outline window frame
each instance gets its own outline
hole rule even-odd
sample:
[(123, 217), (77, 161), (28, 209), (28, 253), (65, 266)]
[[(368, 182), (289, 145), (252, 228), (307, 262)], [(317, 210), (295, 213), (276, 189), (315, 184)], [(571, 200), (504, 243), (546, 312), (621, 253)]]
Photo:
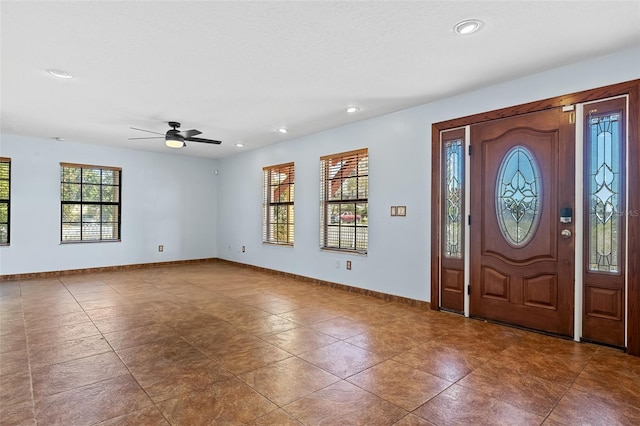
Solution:
[[(121, 217), (122, 201), (121, 197), (122, 181), (122, 168), (118, 167), (68, 163), (61, 162), (60, 165), (60, 240), (60, 244), (111, 242), (121, 242)], [(83, 200), (85, 185), (100, 186), (100, 201)], [(87, 221), (83, 220), (83, 212), (85, 206), (98, 206), (100, 211), (100, 217), (98, 221)], [(64, 184), (80, 185), (79, 195), (81, 200), (65, 200)], [(64, 221), (65, 217), (64, 210), (67, 205), (79, 205), (79, 222), (75, 221)], [(97, 224), (99, 228), (99, 238), (85, 239), (83, 235), (83, 229), (85, 224)], [(78, 224), (80, 230), (79, 239), (73, 239), (65, 238), (65, 224)], [(84, 182), (83, 175), (85, 170), (99, 171), (100, 175), (100, 183)], [(103, 207), (116, 206), (117, 208), (116, 220), (108, 221), (103, 221)], [(102, 196), (104, 187), (112, 187), (116, 189), (117, 197), (117, 201), (103, 201)], [(73, 168), (80, 169), (78, 181), (64, 181), (65, 168)], [(103, 238), (103, 230), (107, 224), (116, 224), (116, 238)], [(112, 179), (118, 183), (110, 184), (103, 182), (103, 171), (117, 172), (117, 178)]]
[[(288, 246), (293, 246), (295, 234), (295, 166), (294, 162), (263, 167), (263, 243), (270, 244)], [(273, 208), (283, 212), (285, 217), (281, 218), (276, 214), (275, 221), (272, 213)], [(282, 181), (276, 182), (273, 181), (275, 173), (287, 176)], [(276, 193), (279, 195), (286, 194), (285, 200), (281, 200), (273, 199)], [(284, 238), (279, 238), (281, 229), (284, 229)]]
[[(369, 177), (369, 157), (368, 148), (333, 154), (320, 157), (320, 250), (338, 251), (366, 255), (368, 251), (368, 241)], [(344, 197), (344, 192), (340, 190), (340, 198), (334, 197), (347, 181), (352, 179), (356, 181), (355, 196)], [(348, 211), (353, 220), (344, 221), (342, 215)], [(343, 210), (343, 206), (353, 204), (353, 210)], [(332, 244), (332, 234), (334, 237), (337, 231), (337, 244)], [(336, 205), (339, 213), (336, 218), (335, 211)], [(360, 164), (366, 158), (366, 165)], [(359, 185), (364, 180), (363, 188)]]
[(5, 198), (2, 197), (2, 193), (0, 191), (0, 204), (6, 204), (7, 215), (7, 219), (6, 223), (1, 221), (0, 224), (6, 224), (7, 231), (6, 234), (6, 241), (0, 239), (0, 246), (9, 246), (11, 239), (11, 158), (5, 157), (0, 157), (0, 164), (8, 164), (8, 173), (6, 178), (0, 177), (0, 181), (7, 181), (7, 197)]

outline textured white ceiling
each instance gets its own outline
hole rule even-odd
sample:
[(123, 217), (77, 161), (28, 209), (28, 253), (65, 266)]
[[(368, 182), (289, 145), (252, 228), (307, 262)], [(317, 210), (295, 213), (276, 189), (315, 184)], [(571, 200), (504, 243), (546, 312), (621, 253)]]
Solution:
[[(129, 128), (136, 127), (163, 133), (168, 129), (167, 121), (181, 121), (184, 129), (199, 128), (203, 137), (223, 140), (220, 146), (192, 143), (174, 153), (214, 158), (238, 153), (235, 142), (243, 141), (246, 150), (418, 105), (423, 103), (640, 44), (640, 1), (179, 1), (40, 1), (1, 1), (1, 132), (49, 138), (62, 137), (70, 141), (120, 146), (153, 151), (167, 151), (161, 139), (128, 141), (128, 137), (146, 136)], [(469, 17), (484, 21), (482, 31), (463, 38), (453, 33), (452, 26)], [(56, 79), (45, 72), (50, 68), (64, 69), (75, 77), (70, 80)], [(346, 106), (358, 105), (362, 111), (349, 115), (343, 111)], [(291, 129), (286, 136), (274, 131), (281, 125)]]

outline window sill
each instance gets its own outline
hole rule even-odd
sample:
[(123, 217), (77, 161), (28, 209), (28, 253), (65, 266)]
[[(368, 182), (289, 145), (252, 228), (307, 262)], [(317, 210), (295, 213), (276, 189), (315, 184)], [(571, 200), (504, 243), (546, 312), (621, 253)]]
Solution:
[(121, 239), (114, 239), (112, 240), (97, 240), (71, 241), (60, 241), (60, 245), (72, 244), (99, 243), (121, 242)]
[(366, 256), (368, 255), (368, 251), (359, 250), (345, 249), (334, 248), (320, 247), (321, 251), (334, 252), (346, 254), (357, 255)]

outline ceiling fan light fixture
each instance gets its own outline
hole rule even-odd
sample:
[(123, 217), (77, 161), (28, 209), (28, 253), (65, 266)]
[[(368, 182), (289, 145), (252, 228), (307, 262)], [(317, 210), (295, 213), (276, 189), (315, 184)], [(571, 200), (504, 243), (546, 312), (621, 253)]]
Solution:
[(186, 146), (186, 144), (183, 140), (176, 138), (175, 139), (167, 137), (165, 141), (166, 146), (170, 148), (181, 148), (185, 146)]
[(468, 35), (473, 33), (479, 30), (482, 24), (481, 20), (473, 19), (465, 20), (459, 23), (454, 26), (454, 30), (457, 34), (464, 35)]
[(67, 72), (62, 70), (56, 69), (46, 69), (49, 74), (58, 78), (67, 79), (71, 79), (73, 76)]

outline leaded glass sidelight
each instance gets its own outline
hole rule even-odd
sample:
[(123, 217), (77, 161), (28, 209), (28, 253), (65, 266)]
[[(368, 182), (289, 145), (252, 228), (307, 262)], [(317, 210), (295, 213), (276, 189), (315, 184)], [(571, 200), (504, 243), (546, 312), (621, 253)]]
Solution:
[(589, 196), (588, 217), (588, 267), (590, 271), (607, 272), (619, 272), (619, 244), (621, 200), (620, 193), (620, 179), (622, 132), (620, 114), (608, 114), (601, 116), (589, 116), (587, 126), (588, 174), (588, 192)]
[(462, 232), (463, 228), (462, 219), (462, 199), (463, 165), (462, 140), (459, 139), (446, 142), (445, 147), (444, 182), (445, 186), (444, 191), (444, 198), (445, 208), (443, 220), (444, 222), (444, 242), (445, 246), (444, 255), (451, 258), (462, 258)]
[(541, 209), (541, 199), (542, 184), (538, 166), (534, 156), (529, 150), (522, 146), (515, 146), (507, 152), (501, 163), (498, 174), (496, 186), (496, 210), (498, 222), (504, 238), (513, 246), (520, 247), (526, 245), (535, 233), (539, 220)]

